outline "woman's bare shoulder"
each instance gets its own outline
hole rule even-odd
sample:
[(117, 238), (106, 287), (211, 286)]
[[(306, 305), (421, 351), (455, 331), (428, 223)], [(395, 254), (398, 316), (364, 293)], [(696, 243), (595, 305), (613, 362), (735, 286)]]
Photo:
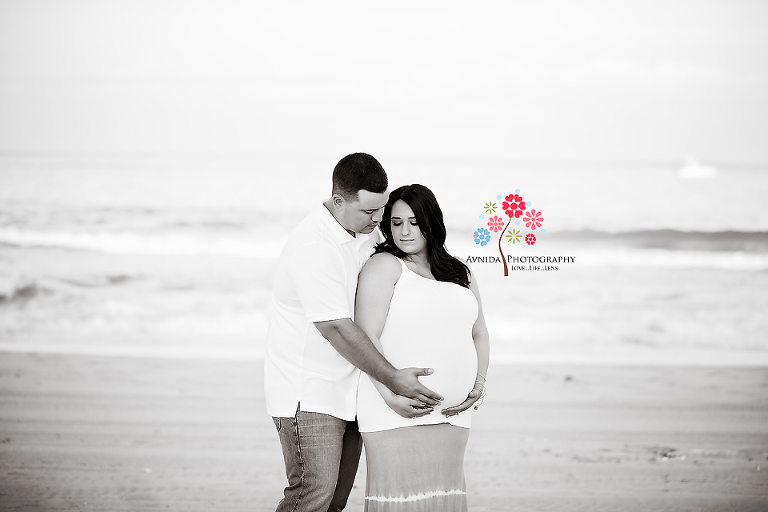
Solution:
[(395, 282), (402, 271), (400, 260), (390, 253), (383, 252), (374, 255), (369, 258), (362, 269), (361, 275), (374, 273), (379, 274), (383, 277), (394, 278)]
[(386, 252), (375, 254), (368, 259), (364, 267), (371, 267), (376, 269), (385, 271), (389, 269), (394, 269), (399, 271), (401, 268), (400, 260), (395, 256)]

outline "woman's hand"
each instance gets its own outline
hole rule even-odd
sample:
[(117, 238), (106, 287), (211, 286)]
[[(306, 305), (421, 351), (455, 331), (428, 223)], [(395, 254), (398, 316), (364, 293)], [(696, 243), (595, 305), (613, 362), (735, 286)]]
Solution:
[(447, 417), (457, 415), (473, 406), (483, 395), (483, 388), (476, 384), (476, 387), (472, 389), (468, 395), (466, 400), (459, 405), (446, 408), (441, 410), (441, 413)]

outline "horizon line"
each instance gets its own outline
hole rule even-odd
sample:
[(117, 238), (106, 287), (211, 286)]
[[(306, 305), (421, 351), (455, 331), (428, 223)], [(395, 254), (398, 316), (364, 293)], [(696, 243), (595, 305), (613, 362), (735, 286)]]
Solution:
[[(44, 158), (117, 159), (121, 158), (134, 159), (159, 159), (172, 160), (179, 159), (202, 160), (247, 160), (270, 159), (314, 160), (329, 159), (334, 160), (342, 157), (328, 153), (312, 152), (298, 152), (294, 153), (280, 152), (212, 151), (104, 150), (0, 150), (0, 158), (18, 158), (33, 157)], [(402, 161), (444, 163), (470, 162), (488, 165), (509, 164), (519, 165), (524, 164), (552, 165), (643, 166), (676, 167), (684, 165), (687, 155), (683, 154), (678, 160), (671, 157), (591, 157), (584, 156), (562, 157), (528, 156), (440, 155), (396, 153), (380, 153), (377, 158)], [(697, 159), (704, 163), (716, 166), (761, 169), (768, 170), (768, 160), (738, 160), (726, 158)]]

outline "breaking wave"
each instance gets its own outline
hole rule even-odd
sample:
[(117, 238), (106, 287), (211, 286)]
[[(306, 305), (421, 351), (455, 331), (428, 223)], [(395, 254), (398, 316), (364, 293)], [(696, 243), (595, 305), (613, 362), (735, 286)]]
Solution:
[(263, 257), (277, 257), (284, 241), (276, 239), (264, 239), (209, 237), (180, 234), (153, 234), (133, 232), (94, 232), (86, 233), (64, 232), (49, 232), (24, 230), (14, 227), (0, 227), (0, 244), (19, 247), (35, 247), (98, 251), (113, 254), (136, 255), (210, 256)]

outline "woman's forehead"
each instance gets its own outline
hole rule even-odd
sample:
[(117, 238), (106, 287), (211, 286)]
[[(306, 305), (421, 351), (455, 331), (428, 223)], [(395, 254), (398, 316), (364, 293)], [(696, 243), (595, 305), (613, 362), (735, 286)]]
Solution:
[(411, 208), (406, 202), (402, 200), (397, 200), (394, 204), (392, 208), (392, 216), (402, 218), (410, 218), (415, 216)]

